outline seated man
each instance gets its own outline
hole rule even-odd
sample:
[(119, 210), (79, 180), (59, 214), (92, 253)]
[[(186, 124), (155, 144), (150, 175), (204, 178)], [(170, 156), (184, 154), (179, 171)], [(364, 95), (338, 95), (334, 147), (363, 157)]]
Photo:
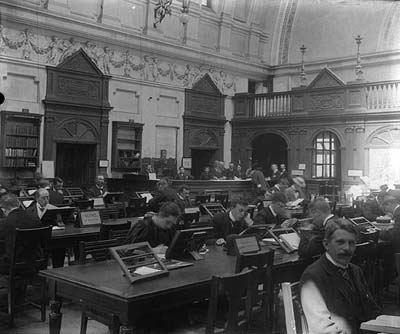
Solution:
[(179, 207), (182, 213), (184, 213), (184, 209), (187, 208), (193, 207), (193, 205), (189, 196), (190, 195), (190, 191), (188, 186), (186, 185), (182, 185), (178, 190), (176, 203)]
[(319, 197), (309, 204), (309, 211), (312, 219), (312, 223), (308, 226), (304, 227), (300, 229), (300, 242), (299, 246), (298, 251), (299, 256), (303, 258), (310, 258), (316, 255), (322, 254), (324, 251), (323, 240), (325, 233), (325, 228), (328, 222), (332, 220), (335, 216), (331, 212), (329, 204), (323, 197)]
[(205, 166), (203, 171), (200, 175), (199, 179), (202, 180), (211, 180), (213, 177), (210, 171), (210, 167), (209, 166)]
[(394, 221), (393, 225), (392, 225), (386, 230), (381, 230), (379, 233), (379, 239), (391, 241), (394, 253), (400, 252), (400, 206), (398, 201), (394, 198), (389, 196), (381, 203), (381, 207), (383, 211), (386, 215), (391, 217)]
[(236, 170), (235, 172), (234, 164), (235, 163), (231, 162), (230, 161), (228, 169), (225, 169), (224, 173), (224, 177), (225, 176), (227, 180), (233, 180), (235, 176)]
[(177, 198), (177, 194), (176, 190), (171, 187), (170, 187), (168, 178), (163, 178), (161, 179), (160, 179), (157, 185), (157, 190), (155, 193), (153, 198), (149, 201), (148, 205), (151, 211), (158, 212), (158, 211), (163, 203), (170, 202), (176, 202), (178, 197)]
[(53, 186), (49, 189), (49, 203), (57, 206), (58, 205), (62, 205), (64, 202), (64, 198), (65, 194), (63, 188), (63, 181), (60, 177), (55, 177), (53, 182)]
[(95, 185), (89, 188), (88, 191), (87, 196), (90, 198), (101, 197), (108, 191), (106, 186), (105, 183), (105, 179), (103, 175), (97, 175), (95, 182)]
[(156, 248), (156, 253), (165, 253), (166, 249), (170, 244), (175, 234), (176, 230), (175, 224), (180, 213), (179, 207), (175, 203), (167, 202), (162, 205), (158, 213), (152, 216), (146, 217), (142, 220), (136, 223), (131, 229), (124, 243), (136, 243), (146, 241), (149, 243), (152, 248)]
[(193, 176), (186, 172), (184, 167), (182, 165), (180, 168), (179, 166), (179, 171), (177, 175), (175, 176), (175, 180), (192, 180), (193, 178)]
[(49, 192), (48, 190), (43, 188), (39, 188), (35, 193), (35, 200), (26, 210), (30, 213), (42, 219), (42, 218), (47, 210), (48, 209), (57, 208), (57, 207), (49, 203)]
[(264, 224), (271, 225), (271, 227), (279, 227), (286, 219), (290, 218), (289, 214), (285, 207), (287, 201), (286, 196), (280, 192), (276, 192), (271, 195), (271, 204), (259, 210), (254, 219), (254, 224)]
[(217, 214), (212, 218), (212, 222), (214, 226), (217, 238), (216, 243), (218, 245), (223, 245), (226, 241), (227, 236), (233, 234), (238, 234), (248, 227), (254, 223), (249, 216), (248, 211), (248, 203), (244, 201), (240, 200), (232, 203), (231, 208), (228, 212), (222, 212)]
[[(0, 254), (0, 274), (8, 274), (9, 267), (8, 266), (13, 244), (13, 238), (16, 232), (16, 228), (24, 229), (28, 229), (42, 227), (42, 224), (38, 216), (33, 215), (27, 211), (23, 210), (20, 206), (17, 196), (10, 193), (1, 197), (0, 206), (6, 217), (0, 220), (0, 240), (4, 245), (3, 254)], [(17, 258), (23, 254), (23, 249), (17, 249)], [(41, 247), (38, 244), (38, 249)]]
[(350, 262), (355, 251), (357, 232), (353, 224), (344, 219), (336, 218), (326, 228), (323, 244), (327, 252), (305, 270), (301, 278), (301, 302), (308, 325), (309, 333), (314, 334), (330, 333), (335, 334), (355, 334), (360, 332), (360, 323), (377, 317), (379, 309), (369, 291), (361, 269)]

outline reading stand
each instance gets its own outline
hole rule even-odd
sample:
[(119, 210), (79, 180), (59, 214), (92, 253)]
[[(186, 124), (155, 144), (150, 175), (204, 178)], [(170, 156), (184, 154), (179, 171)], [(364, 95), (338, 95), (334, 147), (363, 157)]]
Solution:
[(69, 217), (71, 217), (76, 208), (72, 207), (60, 207), (62, 208), (57, 208), (47, 209), (41, 220), (44, 226), (54, 225), (53, 226), (65, 227), (65, 223), (67, 222)]
[(196, 260), (200, 260), (204, 258), (200, 253), (200, 251), (204, 244), (206, 239), (209, 232), (213, 230), (213, 227), (202, 227), (200, 228), (195, 228), (183, 230), (178, 230), (175, 235), (165, 255), (166, 259), (179, 259), (192, 258)]
[(210, 216), (210, 217), (214, 217), (217, 213), (224, 212), (226, 212), (226, 209), (219, 203), (206, 203), (200, 205), (200, 210), (204, 212)]
[(124, 276), (132, 283), (139, 281), (151, 279), (161, 276), (168, 275), (168, 271), (162, 262), (155, 253), (148, 242), (142, 242), (133, 244), (114, 247), (109, 248), (112, 255), (118, 263), (124, 273)]
[(280, 228), (278, 229), (272, 229), (267, 232), (279, 243), (279, 244), (287, 253), (291, 253), (297, 250), (299, 245), (300, 239), (300, 238), (297, 232), (292, 228)]

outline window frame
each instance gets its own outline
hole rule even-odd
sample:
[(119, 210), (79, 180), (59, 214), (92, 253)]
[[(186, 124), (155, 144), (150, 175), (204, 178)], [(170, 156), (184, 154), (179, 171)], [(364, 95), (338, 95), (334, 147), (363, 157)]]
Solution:
[[(340, 178), (340, 142), (337, 136), (334, 132), (328, 130), (324, 130), (319, 132), (314, 138), (312, 142), (312, 153), (311, 164), (312, 168), (311, 175), (312, 179), (322, 179), (331, 180)], [(322, 148), (318, 148), (319, 144), (322, 144)], [(318, 172), (319, 167), (321, 167), (321, 172)], [(322, 159), (319, 162), (319, 156)]]

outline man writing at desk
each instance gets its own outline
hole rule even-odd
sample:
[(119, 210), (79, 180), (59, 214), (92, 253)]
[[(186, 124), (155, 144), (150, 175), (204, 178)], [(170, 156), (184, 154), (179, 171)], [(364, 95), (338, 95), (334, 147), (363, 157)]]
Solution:
[(98, 175), (96, 178), (95, 185), (91, 187), (88, 191), (88, 194), (89, 198), (100, 197), (104, 196), (104, 195), (107, 191), (105, 184), (105, 180), (103, 175)]
[(226, 243), (227, 235), (238, 234), (248, 227), (254, 223), (248, 214), (248, 203), (244, 201), (240, 200), (239, 201), (233, 202), (231, 208), (228, 212), (219, 213), (214, 216), (212, 220), (216, 233), (217, 240), (216, 241), (216, 245), (220, 246)]
[(153, 249), (154, 247), (156, 252), (158, 254), (165, 253), (167, 248), (170, 244), (175, 234), (176, 230), (175, 224), (180, 213), (179, 208), (176, 203), (168, 202), (162, 205), (158, 213), (150, 217), (146, 217), (133, 226), (130, 231), (125, 242), (127, 244), (147, 241)]
[(356, 249), (356, 240), (357, 232), (353, 224), (344, 219), (338, 218), (332, 221), (326, 226), (324, 239), (323, 243), (326, 253), (306, 269), (301, 278), (301, 301), (310, 334), (355, 334), (360, 332), (360, 323), (374, 318), (379, 314), (379, 309), (369, 291), (361, 269), (350, 262)]

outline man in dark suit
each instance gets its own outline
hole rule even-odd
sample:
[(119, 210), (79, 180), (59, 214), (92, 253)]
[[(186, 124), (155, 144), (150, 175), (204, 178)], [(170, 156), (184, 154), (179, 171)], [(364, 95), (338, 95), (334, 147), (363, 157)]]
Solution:
[(166, 202), (176, 202), (178, 198), (176, 190), (169, 186), (169, 181), (167, 178), (163, 178), (158, 182), (157, 187), (158, 188), (154, 195), (154, 197), (150, 200), (148, 204), (151, 211), (158, 212), (162, 204)]
[(280, 192), (276, 192), (271, 195), (271, 204), (259, 210), (254, 219), (254, 224), (264, 224), (271, 225), (271, 227), (279, 227), (286, 219), (290, 218), (289, 212), (285, 209), (286, 201), (287, 203), (286, 196)]
[(316, 255), (322, 254), (324, 251), (323, 241), (325, 233), (325, 228), (329, 222), (336, 218), (332, 213), (328, 202), (322, 197), (317, 197), (314, 201), (310, 203), (309, 210), (312, 220), (311, 224), (307, 226), (303, 227), (299, 230), (300, 234), (300, 242), (298, 250), (298, 253), (301, 258), (311, 258)]
[(53, 182), (53, 186), (49, 189), (49, 203), (55, 205), (60, 205), (64, 203), (64, 197), (65, 195), (63, 187), (63, 181), (60, 177), (55, 177)]
[(105, 180), (103, 175), (98, 175), (96, 178), (95, 185), (89, 188), (88, 193), (89, 194), (87, 194), (89, 198), (102, 197), (107, 192), (107, 188), (105, 184)]
[(165, 253), (167, 248), (170, 244), (176, 232), (176, 226), (177, 219), (180, 214), (179, 208), (176, 203), (168, 202), (162, 205), (158, 213), (152, 216), (147, 217), (133, 225), (125, 241), (126, 244), (136, 243), (145, 241), (149, 242), (150, 246), (154, 248), (157, 254)]
[[(35, 216), (24, 210), (20, 206), (17, 196), (9, 193), (1, 197), (0, 206), (6, 217), (0, 220), (0, 242), (4, 244), (3, 252), (0, 256), (0, 274), (8, 274), (10, 257), (13, 245), (13, 239), (15, 236), (16, 228), (23, 229), (28, 229), (42, 227), (42, 224), (37, 215)], [(19, 245), (17, 252), (17, 259), (23, 255), (23, 245)], [(38, 251), (40, 250), (40, 246), (38, 243)]]
[(254, 223), (249, 216), (248, 211), (248, 203), (244, 201), (240, 200), (232, 203), (231, 208), (228, 212), (218, 213), (212, 218), (212, 222), (214, 226), (217, 238), (216, 243), (218, 245), (222, 245), (226, 243), (227, 235), (238, 234), (248, 227)]
[(188, 186), (186, 185), (182, 185), (178, 190), (177, 196), (176, 203), (179, 207), (182, 213), (184, 213), (184, 209), (187, 208), (193, 207), (193, 205), (189, 196), (190, 196), (190, 190)]
[(393, 197), (388, 196), (381, 204), (382, 209), (386, 215), (391, 216), (394, 222), (389, 228), (385, 230), (381, 230), (379, 234), (379, 238), (383, 240), (387, 240), (391, 242), (394, 252), (396, 253), (400, 252), (400, 205), (398, 201)]
[(309, 333), (342, 333), (355, 334), (360, 332), (360, 323), (375, 318), (379, 313), (379, 308), (370, 293), (361, 269), (350, 262), (356, 248), (356, 240), (357, 232), (353, 224), (343, 218), (335, 218), (326, 228), (323, 244), (326, 251), (320, 258), (306, 269), (301, 278), (301, 302), (308, 326)]
[(175, 180), (192, 180), (193, 178), (193, 176), (186, 172), (184, 167), (182, 165), (180, 168), (179, 166), (179, 171), (175, 177)]

